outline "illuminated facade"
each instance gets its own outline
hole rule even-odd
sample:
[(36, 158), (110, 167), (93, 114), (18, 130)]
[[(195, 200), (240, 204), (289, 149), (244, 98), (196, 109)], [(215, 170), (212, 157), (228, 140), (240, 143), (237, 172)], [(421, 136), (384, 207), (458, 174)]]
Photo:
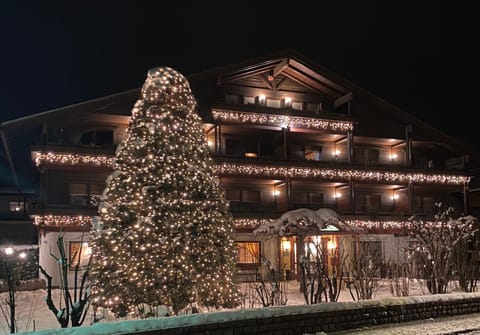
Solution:
[[(468, 148), (435, 129), (294, 52), (289, 52), (265, 57), (189, 76), (191, 87), (198, 102), (198, 111), (204, 122), (205, 136), (215, 161), (215, 170), (230, 206), (237, 228), (237, 237), (239, 278), (247, 279), (263, 255), (272, 261), (276, 268), (291, 275), (295, 272), (294, 237), (262, 239), (252, 233), (255, 228), (291, 209), (303, 208), (316, 209), (323, 207), (335, 209), (350, 225), (363, 229), (362, 240), (378, 242), (385, 259), (393, 254), (405, 235), (406, 220), (413, 214), (426, 218), (433, 214), (434, 204), (440, 201), (468, 211), (468, 186), (472, 175), (469, 170), (476, 158)], [(40, 209), (33, 215), (40, 232), (40, 257), (47, 266), (49, 248), (60, 230), (64, 231), (66, 242), (80, 242), (82, 232), (88, 232), (96, 214), (97, 205), (111, 167), (116, 145), (122, 140), (134, 104), (140, 94), (138, 89), (32, 116), (29, 122), (39, 127), (40, 144), (32, 146), (31, 156), (40, 172)], [(338, 238), (349, 232), (325, 232), (329, 248), (338, 244)]]

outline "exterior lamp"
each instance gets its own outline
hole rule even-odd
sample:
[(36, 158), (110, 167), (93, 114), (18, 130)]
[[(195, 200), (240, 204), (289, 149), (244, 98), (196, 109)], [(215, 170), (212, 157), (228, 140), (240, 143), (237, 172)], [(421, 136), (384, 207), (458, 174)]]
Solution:
[(327, 249), (331, 252), (333, 252), (336, 248), (337, 246), (334, 240), (328, 240), (327, 245)]
[(289, 240), (285, 239), (282, 239), (282, 248), (283, 252), (290, 252), (291, 248), (291, 244)]
[[(3, 263), (8, 290), (7, 305), (11, 307), (9, 312), (10, 316), (10, 319), (8, 323), (10, 328), (10, 333), (12, 334), (16, 332), (16, 326), (17, 328), (15, 317), (15, 309), (16, 305), (15, 300), (15, 280), (14, 276), (16, 264), (8, 264), (14, 260), (14, 256), (15, 250), (11, 247), (6, 247), (4, 250), (6, 257), (3, 258)], [(27, 255), (25, 252), (21, 252), (18, 256), (22, 259), (25, 259)]]

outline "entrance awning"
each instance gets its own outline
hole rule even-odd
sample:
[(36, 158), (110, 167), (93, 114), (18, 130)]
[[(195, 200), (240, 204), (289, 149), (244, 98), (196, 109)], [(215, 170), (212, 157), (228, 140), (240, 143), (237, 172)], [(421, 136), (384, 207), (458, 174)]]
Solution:
[(328, 208), (321, 208), (317, 210), (313, 210), (305, 208), (285, 212), (277, 219), (269, 223), (263, 224), (253, 231), (254, 235), (276, 235), (281, 236), (316, 235), (338, 233), (360, 233), (359, 229), (351, 226), (346, 223), (335, 210)]

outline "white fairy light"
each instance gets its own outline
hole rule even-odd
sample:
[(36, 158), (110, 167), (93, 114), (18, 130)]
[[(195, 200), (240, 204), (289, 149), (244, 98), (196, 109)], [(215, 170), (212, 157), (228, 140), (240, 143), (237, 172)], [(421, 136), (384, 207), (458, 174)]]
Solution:
[[(407, 183), (426, 184), (438, 184), (461, 185), (469, 182), (471, 178), (467, 176), (458, 175), (411, 172), (400, 172), (350, 169), (315, 167), (283, 166), (271, 166), (265, 165), (243, 164), (224, 163), (212, 165), (214, 172), (218, 175), (243, 175), (259, 177), (279, 177), (312, 178), (338, 179), (364, 181), (373, 181)], [(31, 153), (38, 167), (42, 164), (63, 165), (92, 165), (100, 167), (111, 167), (113, 163), (113, 158), (108, 156), (100, 155), (53, 153), (47, 153), (35, 151)]]

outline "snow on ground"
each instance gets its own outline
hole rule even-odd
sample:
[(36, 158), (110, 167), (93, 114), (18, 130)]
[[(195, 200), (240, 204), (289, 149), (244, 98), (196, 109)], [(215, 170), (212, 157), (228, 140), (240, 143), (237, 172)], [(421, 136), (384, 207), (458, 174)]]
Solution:
[[(18, 332), (30, 332), (36, 330), (56, 329), (60, 328), (52, 312), (48, 308), (45, 302), (46, 290), (36, 290), (34, 291), (25, 291), (16, 293), (16, 311)], [(289, 281), (286, 285), (287, 306), (305, 305), (304, 299), (299, 290), (299, 286), (297, 281)], [(6, 321), (5, 311), (9, 311), (6, 302), (8, 295), (7, 291), (0, 294), (0, 335), (9, 334), (9, 328)], [(378, 299), (392, 296), (389, 285), (385, 281), (378, 289), (375, 293), (374, 298)], [(415, 282), (410, 288), (410, 295), (415, 296), (427, 294), (426, 290), (419, 282)], [(57, 308), (63, 307), (62, 303), (60, 290), (53, 290), (53, 300), (56, 304)], [(350, 294), (348, 289), (344, 288), (341, 292), (339, 301), (352, 301)], [(110, 315), (106, 314), (100, 324), (107, 324), (119, 320)], [(86, 326), (91, 325), (93, 318), (93, 311), (90, 310), (83, 325)], [(98, 327), (98, 332), (103, 328), (105, 329), (97, 334), (107, 334), (106, 326)], [(241, 288), (241, 292), (248, 292), (247, 287), (248, 284), (243, 284)], [(458, 287), (452, 286), (451, 292), (459, 291)], [(259, 306), (253, 306), (247, 302), (245, 307), (261, 307)], [(129, 327), (137, 327), (132, 322)], [(128, 327), (128, 322), (122, 327)], [(150, 327), (154, 326), (152, 321)]]

